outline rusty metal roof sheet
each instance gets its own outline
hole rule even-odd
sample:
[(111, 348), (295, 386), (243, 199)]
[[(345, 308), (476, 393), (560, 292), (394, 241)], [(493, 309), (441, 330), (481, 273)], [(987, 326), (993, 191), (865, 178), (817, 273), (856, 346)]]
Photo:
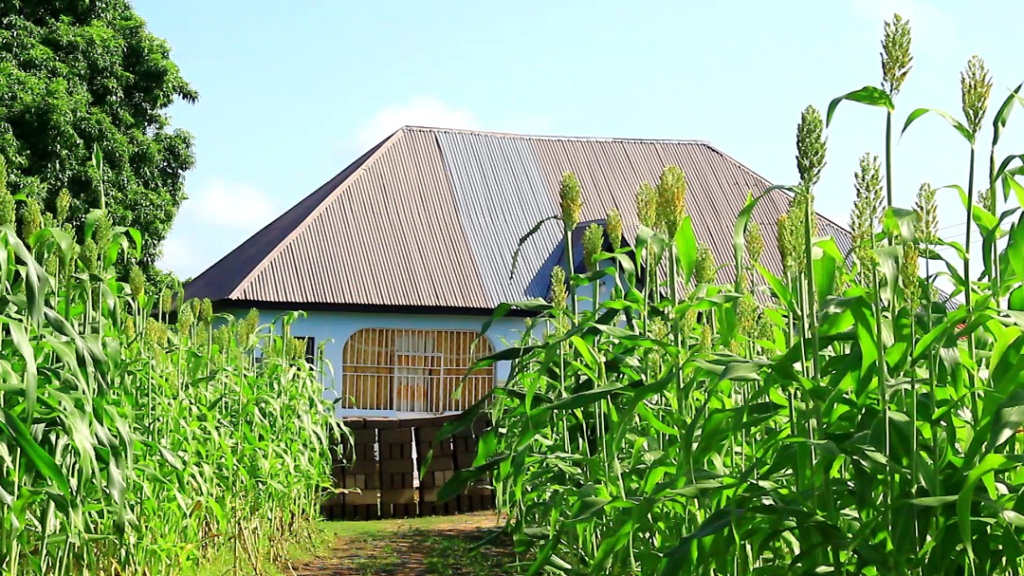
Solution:
[[(585, 194), (582, 220), (601, 220), (612, 207), (622, 213), (626, 237), (632, 237), (639, 225), (635, 205), (636, 188), (644, 181), (655, 183), (666, 165), (675, 164), (684, 170), (688, 182), (687, 202), (698, 240), (711, 247), (719, 264), (732, 262), (731, 230), (749, 192), (763, 191), (771, 183), (706, 142), (529, 136), (407, 126), (393, 134), (200, 275), (186, 287), (187, 296), (269, 305), (486, 310), (505, 302), (548, 295), (550, 270), (565, 256), (558, 223), (548, 223), (524, 245), (514, 277), (509, 278), (511, 258), (520, 238), (540, 220), (558, 213), (557, 188), (564, 171), (575, 172)], [(763, 199), (754, 212), (765, 238), (764, 265), (778, 275), (782, 271), (776, 245), (776, 220), (790, 202), (787, 194), (778, 190)], [(834, 237), (843, 252), (851, 248), (849, 231), (820, 216), (821, 232)], [(720, 280), (731, 280), (731, 270), (726, 267)]]

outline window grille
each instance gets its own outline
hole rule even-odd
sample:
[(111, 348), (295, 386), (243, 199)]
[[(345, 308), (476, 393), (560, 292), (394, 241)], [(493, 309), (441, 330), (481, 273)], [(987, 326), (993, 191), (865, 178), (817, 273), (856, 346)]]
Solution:
[(495, 375), (493, 366), (475, 371), (462, 381), (475, 360), (493, 353), (494, 349), (488, 340), (469, 330), (417, 330), (369, 328), (360, 330), (351, 336), (344, 346), (342, 364), (342, 407), (352, 409), (431, 413), (459, 412), (471, 406), (493, 388)]

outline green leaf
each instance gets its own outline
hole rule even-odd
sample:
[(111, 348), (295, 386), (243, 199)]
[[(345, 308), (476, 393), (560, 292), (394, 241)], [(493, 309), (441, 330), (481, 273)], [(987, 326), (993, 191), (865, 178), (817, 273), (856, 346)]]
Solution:
[(775, 275), (761, 264), (755, 263), (754, 265), (780, 302), (789, 310), (793, 310), (794, 304), (792, 294), (786, 285)]
[(1008, 308), (1011, 310), (1020, 311), (1024, 311), (1024, 286), (1019, 286), (1010, 292), (1008, 299)]
[(733, 236), (734, 260), (736, 268), (735, 288), (737, 292), (740, 291), (742, 279), (742, 264), (745, 254), (745, 237), (750, 218), (754, 209), (760, 201), (768, 192), (763, 192), (755, 197), (748, 193), (748, 197), (744, 206), (739, 213), (735, 222)]
[(683, 537), (677, 545), (667, 553), (658, 574), (665, 575), (671, 575), (686, 574), (690, 559), (691, 542), (712, 535), (725, 529), (732, 525), (733, 521), (744, 513), (744, 509), (734, 509), (728, 508), (718, 510), (713, 513), (693, 532)]
[(1011, 265), (1016, 272), (1019, 278), (1024, 278), (1024, 215), (1011, 229), (1007, 243), (1006, 252)]
[(626, 385), (613, 385), (594, 389), (579, 393), (573, 394), (546, 407), (552, 411), (565, 410), (575, 410), (598, 402), (617, 392), (626, 388)]
[(914, 241), (917, 218), (916, 211), (895, 207), (891, 207), (885, 210), (883, 218), (883, 229), (887, 234), (898, 238), (904, 243), (910, 243)]
[[(1008, 461), (1007, 457), (997, 454), (987, 454), (977, 465), (969, 468), (969, 473), (957, 500), (957, 515), (960, 534), (964, 545), (968, 552), (969, 558), (975, 558), (972, 544), (971, 513), (971, 507), (974, 497), (974, 489), (979, 479), (1006, 465)], [(964, 466), (971, 466), (968, 462)]]
[(98, 222), (104, 215), (104, 211), (99, 209), (92, 209), (87, 215), (85, 219), (84, 230), (84, 239), (91, 239), (96, 226)]
[(43, 449), (33, 438), (29, 429), (20, 419), (5, 408), (0, 408), (3, 413), (8, 435), (14, 438), (15, 442), (24, 455), (26, 455), (36, 469), (45, 477), (54, 483), (64, 496), (70, 498), (70, 487), (67, 478), (48, 452)]
[(1023, 83), (1017, 86), (1005, 99), (993, 118), (993, 137), (992, 144), (993, 148), (998, 145), (1002, 131), (1006, 126), (1014, 105), (1021, 90), (1024, 85)]
[(958, 495), (952, 495), (948, 496), (940, 496), (916, 498), (907, 500), (908, 503), (924, 507), (937, 507), (952, 503), (958, 499)]
[(694, 271), (697, 255), (697, 242), (692, 223), (692, 217), (687, 214), (681, 222), (674, 239), (676, 247), (678, 261), (687, 284), (691, 281)]
[(1016, 179), (1014, 175), (1005, 172), (1001, 177), (1003, 185), (1003, 197), (1004, 201), (1008, 201), (1011, 190), (1013, 192), (1020, 206), (1024, 206), (1024, 185), (1021, 185)]
[(941, 110), (925, 108), (919, 108), (911, 113), (908, 117), (901, 132), (901, 136), (908, 129), (913, 122), (925, 115), (930, 113), (938, 115), (944, 119), (965, 138), (967, 142), (973, 145), (975, 141), (975, 137), (967, 127), (949, 114)]
[(495, 468), (504, 461), (508, 459), (509, 455), (501, 452), (481, 465), (472, 467), (468, 469), (456, 471), (452, 478), (443, 485), (438, 492), (438, 501), (443, 502), (448, 501), (462, 493), (473, 483)]
[(1015, 436), (1018, 430), (1024, 423), (1024, 390), (1016, 389), (1001, 403), (993, 419), (987, 451), (991, 452)]
[(866, 86), (858, 90), (853, 91), (833, 99), (828, 106), (826, 120), (826, 127), (830, 126), (836, 109), (840, 103), (844, 100), (863, 104), (876, 107), (884, 108), (890, 111), (894, 110), (894, 105), (890, 96), (883, 90), (874, 86)]
[(25, 388), (25, 417), (31, 422), (34, 416), (37, 399), (37, 382), (38, 376), (35, 352), (29, 340), (25, 327), (21, 323), (5, 321), (10, 329), (12, 342), (25, 363), (22, 378), (22, 382)]
[(580, 499), (573, 508), (573, 516), (567, 521), (572, 524), (591, 519), (595, 516), (612, 501), (608, 499), (590, 496)]

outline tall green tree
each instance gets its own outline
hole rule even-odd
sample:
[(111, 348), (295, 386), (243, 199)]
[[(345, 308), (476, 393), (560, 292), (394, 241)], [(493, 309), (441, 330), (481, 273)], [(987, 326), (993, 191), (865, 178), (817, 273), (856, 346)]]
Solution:
[[(170, 57), (170, 47), (164, 40), (153, 35), (127, 0), (0, 0), (0, 155), (6, 158), (10, 193), (38, 200), (47, 212), (55, 212), (59, 193), (67, 188), (72, 199), (68, 214), (73, 223), (81, 220), (88, 211), (99, 206), (101, 189), (114, 224), (140, 229), (144, 241), (142, 264), (151, 268), (184, 197), (184, 173), (194, 165), (193, 138), (187, 131), (171, 128), (167, 109), (179, 99), (192, 104), (199, 98)], [(102, 169), (93, 161), (95, 149), (102, 153)]]

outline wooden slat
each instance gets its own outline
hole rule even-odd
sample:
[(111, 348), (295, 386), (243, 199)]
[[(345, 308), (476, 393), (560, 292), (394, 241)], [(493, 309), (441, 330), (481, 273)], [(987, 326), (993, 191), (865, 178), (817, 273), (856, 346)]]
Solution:
[[(476, 402), (494, 386), (494, 366), (475, 371), (462, 388), (459, 399), (453, 398), (469, 368), (477, 358), (493, 353), (493, 347), (487, 338), (477, 340), (479, 333), (468, 330), (407, 330), (376, 328), (365, 328), (354, 333), (345, 344), (342, 355), (342, 380), (344, 407), (374, 410), (401, 409), (439, 413), (464, 409)], [(399, 351), (396, 347), (400, 337), (408, 350)]]

